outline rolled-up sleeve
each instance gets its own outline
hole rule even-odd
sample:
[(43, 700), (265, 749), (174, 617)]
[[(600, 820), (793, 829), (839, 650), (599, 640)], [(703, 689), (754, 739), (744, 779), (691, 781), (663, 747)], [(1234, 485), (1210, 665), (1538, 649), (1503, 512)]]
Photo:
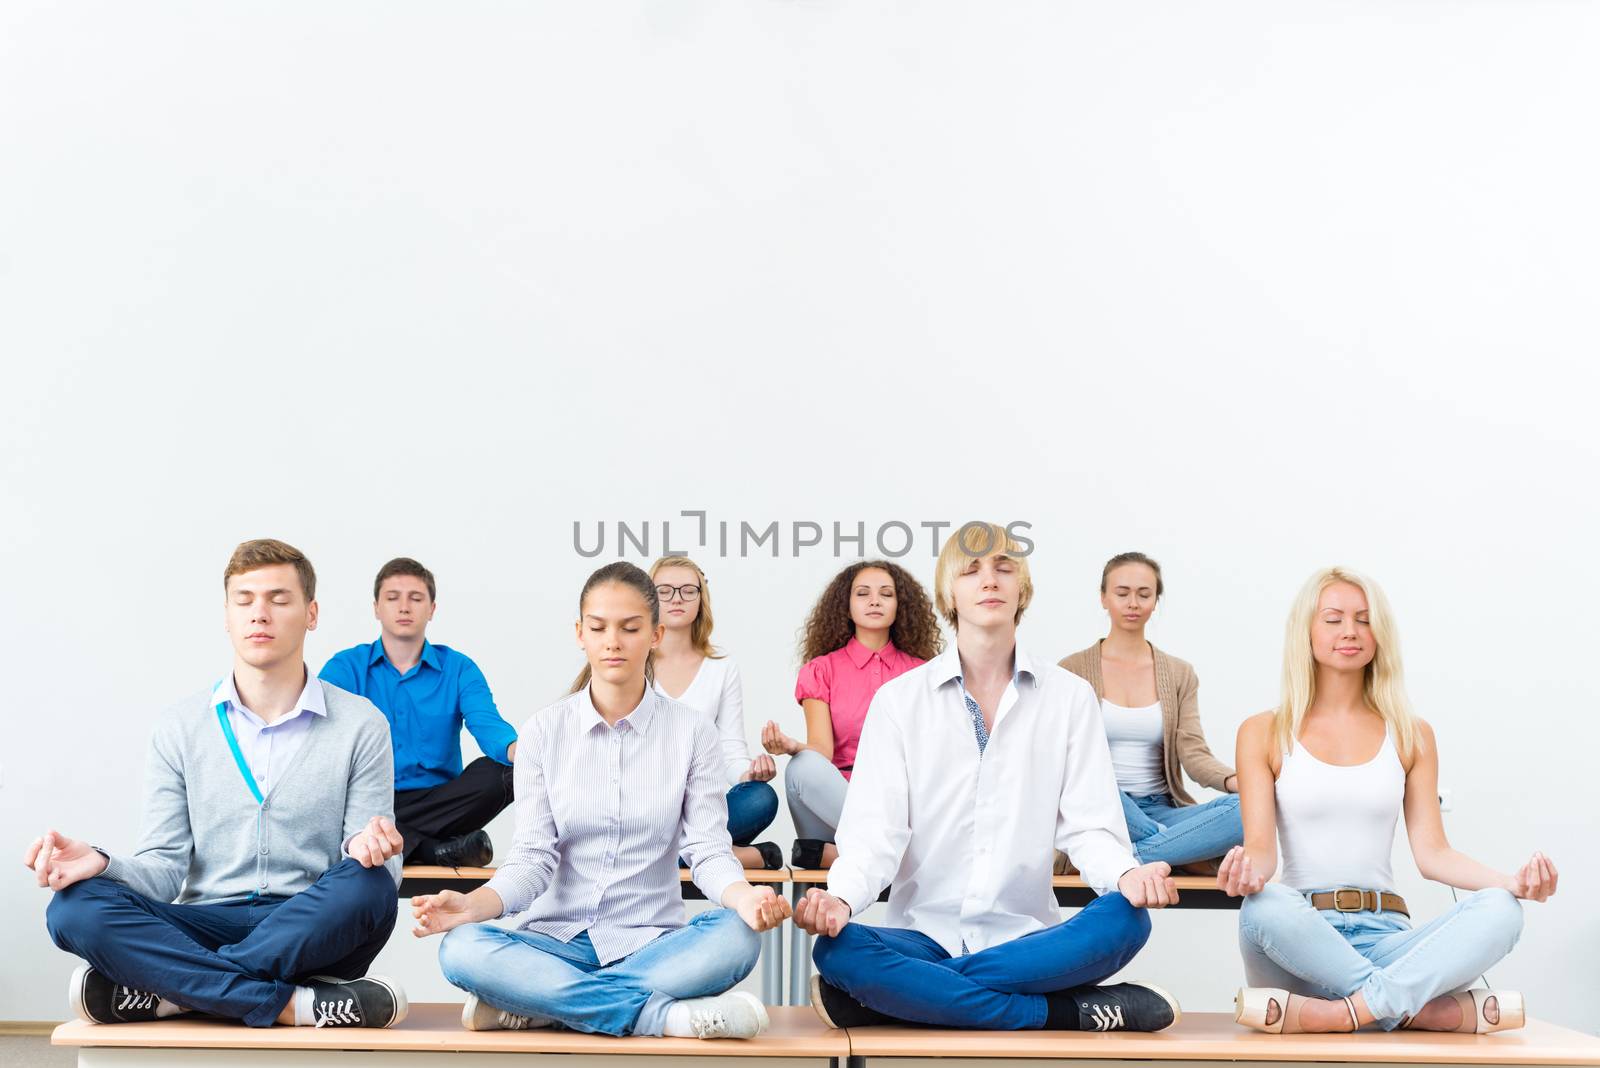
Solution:
[(1067, 766), (1058, 810), (1055, 846), (1070, 856), (1089, 886), (1102, 895), (1114, 890), (1120, 877), (1138, 864), (1133, 854), (1098, 702), (1089, 686), (1080, 686), (1070, 700)]
[(908, 765), (903, 728), (892, 704), (881, 691), (874, 698), (863, 727), (852, 778), (836, 835), (838, 858), (829, 871), (828, 891), (846, 902), (856, 917), (872, 904), (897, 873), (910, 838)]
[(487, 884), (502, 900), (504, 916), (524, 912), (550, 884), (557, 865), (556, 828), (549, 796), (544, 766), (546, 756), (545, 725), (537, 714), (525, 724), (520, 735), (513, 767), (515, 830), (511, 849)]
[(717, 729), (709, 719), (702, 717), (696, 721), (691, 762), (687, 778), (682, 809), (681, 853), (689, 868), (691, 879), (710, 902), (719, 903), (729, 886), (743, 879), (743, 868), (732, 854), (732, 843), (727, 827), (726, 783)]

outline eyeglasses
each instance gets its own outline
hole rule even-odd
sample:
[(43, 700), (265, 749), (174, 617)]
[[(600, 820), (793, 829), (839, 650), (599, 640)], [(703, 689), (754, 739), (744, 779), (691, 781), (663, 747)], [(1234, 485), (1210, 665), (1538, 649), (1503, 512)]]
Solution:
[(676, 593), (683, 601), (688, 602), (697, 600), (701, 591), (701, 587), (694, 584), (687, 584), (679, 586), (662, 585), (655, 587), (660, 601), (670, 601)]

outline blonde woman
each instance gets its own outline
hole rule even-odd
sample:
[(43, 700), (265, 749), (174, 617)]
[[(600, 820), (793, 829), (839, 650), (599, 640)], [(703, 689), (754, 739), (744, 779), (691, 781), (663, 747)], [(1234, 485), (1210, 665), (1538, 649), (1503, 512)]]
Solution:
[(727, 783), (728, 828), (736, 857), (746, 869), (775, 869), (783, 867), (782, 851), (772, 842), (751, 843), (776, 817), (779, 801), (770, 781), (777, 775), (773, 757), (763, 753), (751, 759), (745, 734), (741, 677), (736, 664), (712, 645), (713, 617), (709, 587), (704, 572), (688, 557), (675, 555), (659, 558), (649, 570), (660, 602), (664, 636), (654, 656), (654, 687), (664, 695), (707, 713), (717, 726)]
[[(1558, 874), (1553, 863), (1539, 852), (1512, 874), (1497, 871), (1452, 848), (1444, 834), (1437, 793), (1439, 763), (1433, 730), (1412, 713), (1405, 692), (1397, 635), (1387, 601), (1374, 582), (1346, 569), (1328, 568), (1313, 574), (1293, 604), (1286, 631), (1282, 699), (1278, 709), (1252, 717), (1240, 727), (1237, 748), (1245, 841), (1222, 861), (1217, 884), (1231, 896), (1242, 896), (1240, 940), (1249, 987), (1237, 993), (1236, 1021), (1272, 1033), (1351, 1031), (1366, 1026), (1481, 1033), (1521, 1027), (1526, 1019), (1521, 994), (1468, 987), (1516, 944), (1523, 924), (1519, 899), (1542, 901), (1555, 892)], [(1396, 821), (1403, 810), (1414, 859), (1424, 876), (1469, 893), (1452, 908), (1426, 924), (1413, 927), (1408, 904), (1395, 893), (1390, 858)], [(1278, 866), (1278, 846), (1283, 852), (1281, 883), (1266, 884)]]

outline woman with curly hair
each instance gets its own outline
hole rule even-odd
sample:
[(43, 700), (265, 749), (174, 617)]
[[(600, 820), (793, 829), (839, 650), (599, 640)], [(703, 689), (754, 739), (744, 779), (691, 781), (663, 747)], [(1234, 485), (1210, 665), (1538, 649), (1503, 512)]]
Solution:
[(923, 587), (903, 567), (876, 559), (850, 565), (832, 579), (817, 602), (805, 626), (800, 647), (803, 665), (794, 691), (806, 717), (806, 742), (791, 738), (772, 720), (763, 728), (762, 741), (767, 753), (791, 757), (785, 778), (787, 799), (797, 835), (791, 861), (799, 868), (815, 869), (829, 866), (838, 854), (832, 840), (841, 814), (860, 734), (872, 697), (884, 683), (936, 656), (944, 646), (931, 601)]

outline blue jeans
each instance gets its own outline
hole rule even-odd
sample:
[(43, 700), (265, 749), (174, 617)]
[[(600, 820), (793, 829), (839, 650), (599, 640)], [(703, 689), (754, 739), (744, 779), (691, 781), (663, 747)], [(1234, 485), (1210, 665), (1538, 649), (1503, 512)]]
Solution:
[(1478, 976), (1510, 952), (1521, 934), (1521, 904), (1507, 890), (1485, 889), (1466, 896), (1443, 915), (1414, 930), (1406, 916), (1395, 913), (1321, 911), (1313, 908), (1305, 894), (1279, 884), (1271, 884), (1243, 901), (1240, 914), (1240, 942), (1247, 979), (1251, 985), (1278, 987), (1303, 995), (1331, 999), (1362, 994), (1379, 1027), (1389, 1031), (1441, 994), (1467, 989)]
[(779, 802), (776, 792), (769, 782), (746, 781), (735, 784), (727, 791), (728, 829), (734, 846), (749, 846), (773, 821), (778, 811)]
[(662, 1035), (667, 1011), (675, 1000), (717, 994), (728, 990), (751, 972), (759, 955), (759, 937), (731, 909), (715, 909), (694, 916), (686, 926), (661, 935), (632, 954), (605, 966), (600, 965), (586, 931), (566, 943), (541, 933), (474, 923), (450, 930), (438, 950), (441, 968), (448, 981), (496, 1008), (529, 1018), (539, 1025), (558, 1024), (574, 1030), (611, 1035)]
[(1124, 792), (1121, 796), (1131, 841), (1139, 860), (1144, 863), (1163, 861), (1174, 866), (1223, 856), (1233, 846), (1242, 844), (1243, 832), (1238, 795), (1231, 794), (1192, 806), (1175, 806), (1169, 794), (1134, 797)]
[(291, 897), (264, 898), (227, 904), (172, 904), (152, 900), (119, 883), (99, 876), (72, 885), (54, 895), (45, 913), (48, 930), (57, 947), (81, 957), (112, 982), (155, 993), (188, 1009), (243, 1021), (251, 1026), (270, 1026), (288, 1002), (296, 986), (315, 974), (347, 979), (361, 977), (385, 944), (396, 920), (398, 900), (393, 879), (384, 867), (365, 868), (352, 859), (343, 859), (307, 889)]
[[(778, 811), (778, 797), (769, 782), (746, 781), (734, 784), (727, 792), (726, 799), (729, 814), (727, 824), (733, 846), (748, 846), (771, 824)], [(681, 855), (678, 859), (678, 867), (689, 867)]]
[(988, 1030), (1039, 1029), (1047, 1019), (1046, 994), (1101, 981), (1124, 967), (1144, 945), (1152, 927), (1147, 911), (1132, 907), (1119, 892), (1097, 897), (1070, 920), (974, 953), (952, 958), (936, 941), (914, 930), (869, 926), (852, 920), (835, 937), (818, 936), (813, 956), (820, 975), (867, 1007), (902, 1020), (951, 1027)]

